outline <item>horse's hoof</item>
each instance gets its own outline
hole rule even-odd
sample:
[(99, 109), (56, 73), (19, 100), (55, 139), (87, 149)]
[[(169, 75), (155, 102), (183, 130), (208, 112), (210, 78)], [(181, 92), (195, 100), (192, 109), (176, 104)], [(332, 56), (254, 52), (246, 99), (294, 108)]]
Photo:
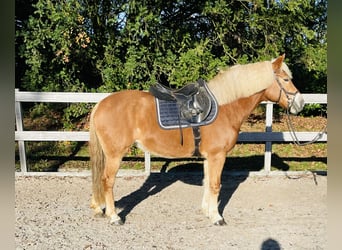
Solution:
[(224, 219), (221, 219), (217, 221), (213, 224), (217, 226), (222, 226), (227, 224)]
[(111, 220), (110, 223), (112, 225), (119, 226), (124, 224), (124, 222), (120, 219), (114, 219), (116, 220)]
[(106, 217), (104, 213), (96, 213), (95, 215), (94, 213), (94, 218), (105, 218)]

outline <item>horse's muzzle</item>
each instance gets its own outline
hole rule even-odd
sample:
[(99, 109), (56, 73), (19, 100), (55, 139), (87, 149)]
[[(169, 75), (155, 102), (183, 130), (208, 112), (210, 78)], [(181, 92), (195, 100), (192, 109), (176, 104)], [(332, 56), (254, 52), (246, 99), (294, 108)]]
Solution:
[(298, 91), (294, 96), (291, 102), (290, 103), (289, 107), (290, 113), (295, 115), (299, 113), (303, 108), (305, 104), (305, 102), (303, 97)]

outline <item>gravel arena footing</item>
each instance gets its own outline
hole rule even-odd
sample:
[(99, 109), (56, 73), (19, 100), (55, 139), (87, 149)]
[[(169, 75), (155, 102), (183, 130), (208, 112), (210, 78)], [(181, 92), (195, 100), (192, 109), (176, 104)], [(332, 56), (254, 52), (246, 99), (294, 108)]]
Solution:
[(153, 173), (148, 176), (124, 176), (117, 178), (114, 189), (117, 211), (125, 222), (122, 226), (109, 225), (109, 218), (95, 218), (90, 208), (91, 190), (91, 176), (15, 176), (15, 241), (16, 249), (202, 249), (262, 249), (327, 249), (327, 176), (318, 174), (289, 176), (222, 176), (222, 186), (220, 196), (219, 210), (228, 225), (214, 226), (202, 213), (200, 209), (203, 191), (201, 175), (183, 174)]

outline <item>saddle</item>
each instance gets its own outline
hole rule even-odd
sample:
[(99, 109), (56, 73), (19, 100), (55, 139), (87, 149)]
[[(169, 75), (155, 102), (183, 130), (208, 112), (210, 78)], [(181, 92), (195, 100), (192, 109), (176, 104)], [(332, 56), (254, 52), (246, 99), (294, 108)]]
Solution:
[(157, 98), (157, 99), (176, 104), (178, 109), (179, 119), (187, 122), (189, 126), (200, 125), (205, 125), (201, 123), (204, 122), (212, 110), (212, 106), (216, 104), (216, 100), (215, 99), (208, 89), (204, 80), (201, 79), (196, 82), (190, 83), (179, 89), (174, 90), (166, 87), (158, 83), (155, 85), (150, 87), (149, 92)]
[(183, 146), (183, 135), (182, 128), (191, 127), (193, 131), (195, 146), (193, 154), (195, 156), (200, 156), (199, 147), (201, 139), (200, 131), (199, 127), (205, 125), (212, 123), (216, 118), (218, 111), (218, 105), (216, 100), (208, 88), (204, 80), (201, 79), (196, 82), (190, 83), (179, 89), (174, 90), (166, 87), (158, 83), (150, 87), (149, 91), (156, 99), (157, 118), (160, 126), (164, 129), (180, 129), (180, 142)]

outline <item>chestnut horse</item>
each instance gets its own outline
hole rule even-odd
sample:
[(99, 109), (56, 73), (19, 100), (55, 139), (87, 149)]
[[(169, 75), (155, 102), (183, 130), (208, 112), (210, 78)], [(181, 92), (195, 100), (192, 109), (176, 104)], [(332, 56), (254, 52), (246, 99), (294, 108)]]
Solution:
[[(97, 103), (92, 111), (90, 121), (90, 153), (92, 168), (92, 187), (93, 191), (91, 205), (96, 215), (106, 216), (110, 218), (110, 223), (120, 225), (124, 223), (115, 211), (113, 186), (122, 159), (133, 143), (155, 155), (170, 158), (192, 157), (195, 145), (193, 132), (191, 128), (183, 128), (183, 144), (180, 143), (180, 132), (176, 129), (165, 130), (160, 127), (157, 120), (155, 99), (150, 93), (136, 90), (125, 90), (110, 95)], [(234, 66), (220, 73), (208, 82), (208, 87), (215, 97), (219, 105), (217, 118), (211, 124), (200, 127), (201, 140), (199, 150), (204, 160), (204, 193), (202, 201), (202, 212), (216, 225), (224, 225), (225, 221), (218, 211), (218, 198), (221, 182), (221, 175), (227, 154), (236, 144), (240, 128), (243, 122), (261, 101), (270, 101), (278, 103), (282, 108), (289, 109), (291, 113), (296, 114), (301, 111), (304, 105), (304, 99), (292, 82), (292, 75), (284, 61), (285, 54), (273, 60)]]

